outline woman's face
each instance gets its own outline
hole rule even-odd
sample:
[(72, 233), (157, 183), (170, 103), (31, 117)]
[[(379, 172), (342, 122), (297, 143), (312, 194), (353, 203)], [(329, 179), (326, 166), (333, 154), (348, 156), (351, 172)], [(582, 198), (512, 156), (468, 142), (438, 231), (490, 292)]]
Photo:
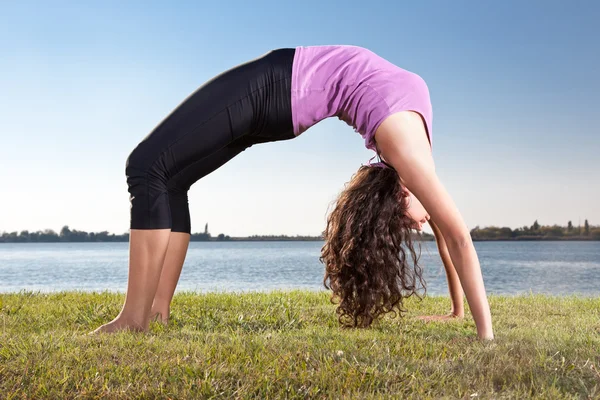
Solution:
[(406, 197), (404, 199), (408, 204), (408, 208), (407, 213), (414, 222), (414, 225), (412, 225), (412, 228), (418, 230), (422, 230), (422, 226), (431, 218), (423, 206), (420, 202), (408, 189), (404, 189)]

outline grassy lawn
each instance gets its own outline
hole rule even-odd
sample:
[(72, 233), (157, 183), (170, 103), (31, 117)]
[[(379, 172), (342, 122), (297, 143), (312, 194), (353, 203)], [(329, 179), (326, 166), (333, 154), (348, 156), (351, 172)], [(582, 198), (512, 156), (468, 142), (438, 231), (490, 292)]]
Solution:
[(418, 315), (447, 313), (449, 304), (448, 298), (411, 299), (406, 303), (410, 311), (405, 318), (387, 318), (367, 330), (348, 330), (339, 327), (328, 293), (299, 291), (277, 293), (211, 294), (178, 293), (173, 301), (170, 326), (152, 323), (150, 334), (120, 332), (115, 335), (85, 336), (88, 332), (118, 315), (125, 294), (66, 292), (46, 294), (24, 292), (0, 295), (0, 399), (40, 398), (265, 398), (463, 398), (468, 399), (499, 398), (524, 399), (600, 398), (600, 298), (527, 296), (519, 297), (490, 296), (496, 341), (483, 343), (475, 339), (475, 325), (468, 311), (466, 319), (444, 323), (424, 323), (414, 318)]

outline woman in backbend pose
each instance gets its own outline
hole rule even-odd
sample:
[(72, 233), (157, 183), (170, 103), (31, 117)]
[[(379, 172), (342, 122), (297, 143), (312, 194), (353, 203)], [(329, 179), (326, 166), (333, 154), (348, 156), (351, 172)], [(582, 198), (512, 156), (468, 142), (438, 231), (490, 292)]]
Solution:
[(431, 152), (431, 129), (432, 113), (427, 86), (419, 76), (396, 66), (366, 49), (353, 46), (314, 46), (274, 50), (259, 58), (225, 72), (206, 83), (184, 101), (135, 148), (127, 160), (126, 171), (131, 203), (129, 275), (125, 302), (119, 315), (112, 321), (98, 328), (95, 332), (110, 332), (123, 329), (147, 331), (151, 317), (167, 322), (171, 302), (187, 251), (191, 231), (187, 192), (194, 182), (212, 172), (254, 144), (293, 139), (324, 118), (336, 116), (355, 128), (365, 140), (365, 146), (380, 155), (382, 162), (360, 167), (338, 198), (335, 208), (328, 218), (320, 260), (325, 264), (325, 283), (338, 303), (339, 321), (344, 325), (366, 327), (380, 315), (393, 310), (403, 313), (402, 300), (416, 291), (423, 278), (411, 240), (411, 231), (428, 221), (432, 227), (446, 269), (452, 302), (451, 314), (424, 318), (443, 319), (463, 316), (463, 288), (476, 324), (478, 336), (484, 339), (493, 339), (491, 317), (479, 263), (469, 232), (457, 208), (436, 174)]

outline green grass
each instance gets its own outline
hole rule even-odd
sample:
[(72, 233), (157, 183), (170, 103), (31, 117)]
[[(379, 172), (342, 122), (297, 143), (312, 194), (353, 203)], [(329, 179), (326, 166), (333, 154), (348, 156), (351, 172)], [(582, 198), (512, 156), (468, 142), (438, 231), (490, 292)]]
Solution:
[(385, 319), (367, 330), (341, 329), (326, 292), (284, 292), (233, 294), (209, 294), (179, 293), (174, 298), (169, 328), (154, 322), (148, 334), (122, 332), (114, 335), (88, 336), (84, 335), (117, 315), (124, 299), (124, 294), (66, 292), (46, 294), (24, 292), (0, 295), (0, 399), (40, 398), (322, 398), (463, 398), (467, 399), (500, 398), (524, 399), (600, 398), (600, 298), (527, 296), (519, 297), (490, 297), (496, 340), (486, 344), (475, 339), (475, 324), (471, 317), (447, 323), (424, 323), (414, 318), (418, 315), (446, 313), (450, 300), (442, 297), (427, 297), (423, 302), (412, 298), (406, 303), (410, 311), (404, 319)]

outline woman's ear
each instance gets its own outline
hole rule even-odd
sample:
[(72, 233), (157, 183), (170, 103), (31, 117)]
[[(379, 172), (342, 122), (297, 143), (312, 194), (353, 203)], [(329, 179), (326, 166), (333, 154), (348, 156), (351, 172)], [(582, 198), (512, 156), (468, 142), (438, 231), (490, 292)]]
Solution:
[(411, 192), (407, 189), (405, 185), (401, 185), (401, 195), (404, 197), (409, 197), (411, 196)]
[(412, 204), (412, 195), (405, 186), (402, 186), (400, 194), (400, 199), (398, 200), (403, 202), (404, 208), (408, 210)]

